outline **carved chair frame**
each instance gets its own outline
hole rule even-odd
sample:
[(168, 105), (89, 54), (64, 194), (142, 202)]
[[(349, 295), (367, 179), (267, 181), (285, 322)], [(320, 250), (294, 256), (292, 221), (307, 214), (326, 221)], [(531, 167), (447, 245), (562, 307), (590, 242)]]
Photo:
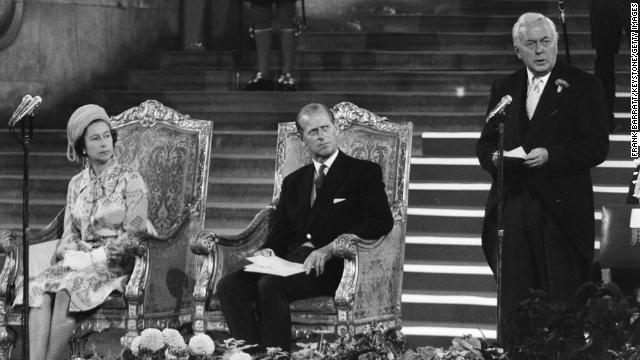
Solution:
[[(404, 261), (404, 242), (406, 227), (412, 132), (412, 123), (393, 123), (351, 103), (341, 102), (331, 109), (340, 133), (359, 127), (389, 134), (396, 139), (398, 152), (395, 178), (397, 183), (387, 187), (387, 191), (394, 220), (393, 230), (386, 236), (374, 241), (364, 240), (350, 234), (340, 235), (334, 245), (334, 251), (344, 258), (344, 269), (342, 278), (333, 300), (335, 311), (331, 314), (320, 314), (298, 311), (295, 304), (309, 300), (303, 300), (292, 303), (292, 333), (296, 336), (313, 333), (330, 333), (339, 334), (348, 331), (360, 331), (373, 321), (386, 326), (401, 326), (401, 311), (402, 268)], [(208, 309), (208, 305), (214, 294), (213, 290), (221, 277), (240, 268), (240, 260), (252, 253), (263, 243), (269, 228), (269, 219), (279, 198), (283, 178), (294, 169), (285, 169), (287, 137), (298, 136), (295, 122), (279, 123), (276, 153), (276, 168), (272, 203), (258, 213), (247, 227), (238, 235), (205, 234), (192, 246), (192, 250), (203, 257), (203, 265), (194, 290), (195, 305), (193, 319), (194, 332), (224, 331), (228, 329), (221, 311)], [(359, 263), (368, 261), (372, 255), (385, 250), (392, 240), (401, 242), (393, 270), (397, 272), (396, 294), (392, 294), (392, 305), (373, 316), (361, 316), (364, 305), (355, 298), (366, 275), (359, 271)]]
[[(105, 304), (88, 317), (77, 324), (70, 342), (72, 353), (77, 355), (84, 347), (89, 334), (107, 329), (123, 329), (127, 331), (121, 341), (124, 346), (128, 346), (141, 330), (148, 327), (162, 328), (191, 322), (191, 308), (185, 309), (179, 313), (153, 315), (145, 312), (144, 299), (149, 277), (150, 249), (154, 247), (167, 247), (172, 245), (172, 239), (182, 233), (187, 232), (193, 233), (192, 238), (197, 239), (204, 227), (209, 170), (212, 130), (213, 122), (192, 119), (154, 100), (148, 100), (111, 118), (112, 127), (117, 130), (138, 124), (143, 128), (162, 126), (186, 132), (197, 133), (198, 140), (196, 160), (198, 169), (193, 188), (192, 201), (185, 205), (185, 209), (176, 222), (167, 232), (156, 237), (147, 235), (143, 240), (141, 255), (136, 257), (134, 268), (123, 295), (126, 307), (110, 307), (105, 305), (119, 296), (112, 294)], [(17, 327), (22, 325), (22, 317), (20, 313), (12, 312), (9, 300), (12, 296), (12, 288), (21, 269), (20, 236), (13, 231), (3, 230), (0, 234), (0, 248), (5, 252), (5, 263), (0, 275), (0, 359), (7, 358), (12, 348), (15, 336), (8, 326)], [(64, 214), (64, 208), (49, 225), (30, 239), (30, 244), (60, 239), (62, 234)], [(199, 269), (200, 264), (194, 266)]]

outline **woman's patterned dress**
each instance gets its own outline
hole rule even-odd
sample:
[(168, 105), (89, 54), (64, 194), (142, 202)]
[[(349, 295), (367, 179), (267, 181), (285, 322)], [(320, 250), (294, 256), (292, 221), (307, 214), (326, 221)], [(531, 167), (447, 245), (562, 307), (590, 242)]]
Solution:
[[(89, 251), (102, 247), (108, 256), (106, 261), (94, 262), (91, 266), (76, 270), (63, 266), (62, 259), (40, 274), (30, 278), (30, 289), (29, 302), (31, 307), (41, 307), (44, 293), (55, 293), (65, 289), (71, 297), (69, 312), (78, 312), (90, 310), (102, 304), (111, 292), (118, 291), (123, 292), (133, 267), (135, 257), (124, 249), (130, 242), (129, 234), (145, 230), (147, 222), (148, 192), (145, 184), (140, 174), (112, 158), (99, 176), (89, 166), (72, 178), (68, 187), (63, 236), (60, 240), (56, 252), (62, 258), (66, 250)], [(16, 297), (14, 304), (22, 304), (22, 281), (16, 287)]]

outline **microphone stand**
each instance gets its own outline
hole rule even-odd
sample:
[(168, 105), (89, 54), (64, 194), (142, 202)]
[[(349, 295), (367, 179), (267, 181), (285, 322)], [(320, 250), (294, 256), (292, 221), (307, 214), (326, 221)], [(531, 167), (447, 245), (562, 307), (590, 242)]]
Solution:
[(558, 7), (560, 11), (560, 16), (562, 24), (563, 32), (563, 39), (565, 46), (566, 56), (568, 65), (569, 64), (571, 64), (571, 60), (569, 46), (569, 40), (568, 35), (567, 26), (564, 8), (564, 0), (558, 0)]
[(502, 267), (504, 238), (504, 225), (503, 220), (504, 186), (504, 117), (501, 116), (498, 123), (498, 131), (499, 135), (498, 148), (498, 205), (497, 210), (498, 224), (497, 237), (498, 243), (497, 270), (497, 292), (498, 296), (497, 303), (497, 307), (498, 337), (500, 342), (503, 336), (502, 331), (502, 294)]
[(10, 124), (9, 128), (10, 132), (23, 147), (23, 185), (22, 240), (23, 288), (23, 301), (22, 356), (23, 359), (29, 359), (29, 264), (29, 240), (30, 236), (29, 213), (29, 164), (28, 159), (31, 143), (31, 138), (33, 135), (33, 113), (23, 116), (20, 126), (20, 135), (16, 134), (14, 124)]
[[(498, 249), (496, 269), (497, 279), (497, 313), (498, 335), (498, 342), (502, 342), (502, 317), (501, 313), (502, 303), (502, 264), (504, 241), (504, 222), (503, 217), (504, 211), (503, 207), (504, 199), (504, 117), (505, 111), (503, 107), (496, 115), (498, 123), (497, 125), (499, 138), (498, 139), (498, 147), (497, 151), (498, 159), (497, 168), (498, 172), (497, 181), (498, 200), (497, 211), (497, 218), (498, 226), (497, 233)], [(484, 122), (488, 123), (493, 118), (491, 113)]]

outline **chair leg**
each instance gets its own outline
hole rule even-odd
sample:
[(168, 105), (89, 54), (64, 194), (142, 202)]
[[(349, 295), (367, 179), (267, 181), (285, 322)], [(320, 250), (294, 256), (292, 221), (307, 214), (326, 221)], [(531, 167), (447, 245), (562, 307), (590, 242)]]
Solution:
[(83, 355), (84, 353), (85, 346), (87, 342), (87, 336), (77, 336), (73, 334), (69, 341), (70, 349), (70, 360), (77, 360), (84, 359)]
[(0, 326), (0, 360), (9, 360), (14, 343), (15, 339), (15, 334), (10, 330), (4, 326)]

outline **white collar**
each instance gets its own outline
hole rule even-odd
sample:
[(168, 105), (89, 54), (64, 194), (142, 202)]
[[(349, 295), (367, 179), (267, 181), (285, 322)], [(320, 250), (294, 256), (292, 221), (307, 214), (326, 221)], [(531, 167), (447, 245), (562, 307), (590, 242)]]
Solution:
[(315, 160), (313, 160), (314, 166), (317, 174), (319, 171), (319, 169), (321, 165), (325, 165), (327, 169), (326, 169), (325, 173), (328, 173), (329, 170), (335, 160), (336, 159), (339, 152), (337, 149), (324, 163), (319, 162)]
[[(532, 84), (533, 78), (537, 76), (538, 75), (536, 75), (528, 68), (527, 67), (528, 81), (528, 86), (529, 88)], [(550, 76), (551, 72), (551, 71), (546, 74), (547, 75), (539, 76), (538, 77), (541, 79), (542, 83), (541, 84), (543, 89), (545, 87), (548, 80)]]

